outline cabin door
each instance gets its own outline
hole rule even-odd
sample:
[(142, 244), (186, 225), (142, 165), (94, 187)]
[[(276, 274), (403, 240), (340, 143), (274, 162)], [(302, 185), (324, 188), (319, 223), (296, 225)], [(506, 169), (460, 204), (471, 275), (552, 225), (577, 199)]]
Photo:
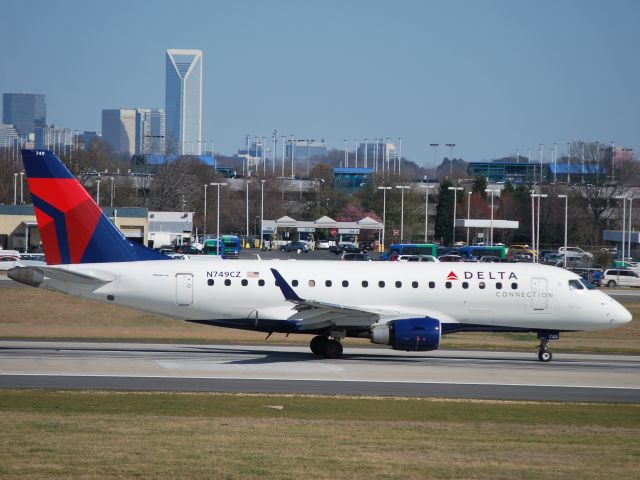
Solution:
[(545, 311), (548, 306), (548, 283), (546, 279), (540, 278), (533, 278), (531, 281), (532, 303), (532, 307), (534, 311)]
[(176, 304), (180, 306), (187, 306), (192, 304), (193, 300), (193, 274), (176, 274)]

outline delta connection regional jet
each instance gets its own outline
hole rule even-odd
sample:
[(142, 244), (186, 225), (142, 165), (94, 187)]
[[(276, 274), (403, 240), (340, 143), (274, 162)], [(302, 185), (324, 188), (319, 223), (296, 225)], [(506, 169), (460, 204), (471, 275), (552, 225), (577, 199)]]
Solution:
[(22, 150), (23, 159), (48, 266), (44, 267), (23, 267), (10, 270), (9, 278), (29, 285), (203, 324), (266, 332), (314, 334), (309, 347), (314, 354), (332, 358), (340, 357), (343, 351), (341, 340), (346, 337), (370, 338), (371, 342), (406, 351), (428, 351), (438, 349), (443, 334), (474, 331), (491, 332), (536, 332), (540, 341), (538, 356), (540, 361), (547, 362), (553, 357), (547, 346), (550, 340), (559, 338), (560, 332), (602, 330), (623, 325), (631, 321), (631, 314), (623, 306), (575, 274), (559, 268), (534, 264), (372, 262), (223, 260), (210, 257), (176, 260), (127, 240), (105, 215), (56, 155), (46, 150)]

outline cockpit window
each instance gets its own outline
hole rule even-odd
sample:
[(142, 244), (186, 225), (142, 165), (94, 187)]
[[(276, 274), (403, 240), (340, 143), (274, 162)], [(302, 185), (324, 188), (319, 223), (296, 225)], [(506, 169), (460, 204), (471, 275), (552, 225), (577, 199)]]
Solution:
[(580, 279), (580, 281), (584, 286), (586, 288), (589, 290), (591, 290), (596, 289), (595, 285), (592, 284), (592, 283), (585, 279)]
[(576, 289), (579, 290), (584, 289), (584, 287), (580, 281), (581, 280), (577, 280), (573, 279), (575, 280), (569, 280), (569, 289), (572, 290)]

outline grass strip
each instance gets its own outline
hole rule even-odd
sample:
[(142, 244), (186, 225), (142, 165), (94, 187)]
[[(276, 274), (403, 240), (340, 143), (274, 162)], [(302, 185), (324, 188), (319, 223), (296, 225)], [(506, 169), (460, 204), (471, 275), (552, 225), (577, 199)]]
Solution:
[(229, 478), (322, 479), (326, 478), (383, 479), (474, 478), (493, 479), (564, 479), (637, 478), (640, 455), (640, 405), (577, 404), (553, 403), (338, 397), (157, 393), (2, 391), (0, 395), (0, 478)]

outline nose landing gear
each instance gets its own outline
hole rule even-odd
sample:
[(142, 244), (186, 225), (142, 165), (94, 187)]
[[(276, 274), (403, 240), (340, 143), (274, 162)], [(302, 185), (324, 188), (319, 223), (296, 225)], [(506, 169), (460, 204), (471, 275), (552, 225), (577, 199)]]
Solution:
[(547, 332), (543, 333), (539, 332), (537, 336), (540, 341), (538, 352), (538, 357), (541, 362), (548, 362), (552, 360), (553, 356), (551, 352), (548, 347), (550, 340), (556, 340), (560, 338), (558, 332)]

